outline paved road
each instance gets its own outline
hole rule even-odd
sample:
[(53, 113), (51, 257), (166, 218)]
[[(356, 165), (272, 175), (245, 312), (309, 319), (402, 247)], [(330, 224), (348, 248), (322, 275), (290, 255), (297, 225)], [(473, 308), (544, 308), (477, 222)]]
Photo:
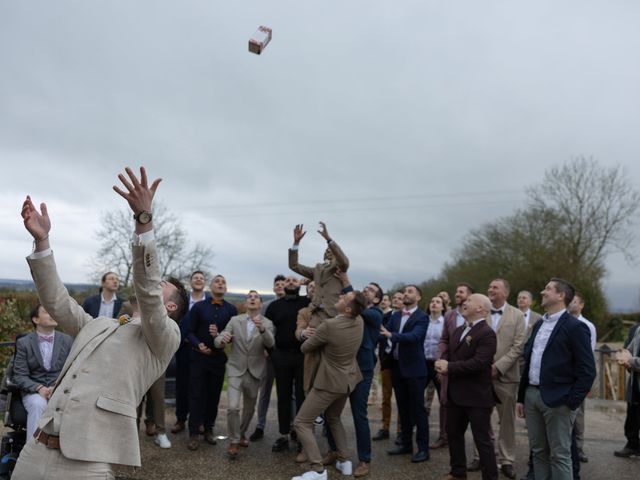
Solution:
[[(141, 442), (143, 467), (135, 471), (128, 469), (118, 469), (118, 475), (124, 479), (151, 480), (178, 479), (182, 480), (201, 479), (286, 480), (305, 471), (294, 462), (295, 452), (271, 453), (271, 444), (278, 437), (274, 394), (268, 418), (269, 424), (264, 438), (243, 449), (238, 459), (230, 462), (226, 457), (227, 440), (221, 440), (215, 447), (202, 442), (199, 450), (193, 453), (186, 448), (187, 435), (169, 435), (174, 447), (168, 450), (162, 450), (155, 446), (152, 437), (147, 437), (141, 431)], [(588, 400), (585, 450), (590, 462), (583, 464), (582, 478), (586, 480), (612, 479), (621, 480), (640, 480), (640, 459), (621, 459), (613, 456), (613, 451), (622, 447), (624, 443), (623, 430), (625, 404), (621, 402), (601, 402)], [(371, 479), (415, 479), (426, 480), (442, 478), (448, 471), (448, 450), (431, 451), (431, 461), (420, 464), (411, 464), (408, 457), (390, 457), (384, 452), (392, 445), (388, 442), (373, 442), (374, 446)], [(525, 474), (528, 451), (527, 439), (523, 421), (519, 421), (517, 432), (517, 466), (518, 478)], [(355, 442), (352, 423), (349, 410), (345, 410), (343, 418), (350, 441), (352, 453), (355, 454)], [(223, 394), (216, 433), (224, 435), (226, 423), (225, 399)], [(380, 427), (380, 408), (371, 407), (371, 424), (373, 433)], [(437, 435), (437, 407), (430, 420), (431, 439)], [(329, 478), (337, 479), (343, 476), (332, 467), (329, 471)], [(167, 425), (173, 425), (173, 411), (167, 410)], [(481, 479), (480, 473), (469, 473), (469, 479)], [(469, 434), (467, 444), (468, 454), (471, 447), (471, 439)], [(327, 443), (321, 439), (321, 450)]]

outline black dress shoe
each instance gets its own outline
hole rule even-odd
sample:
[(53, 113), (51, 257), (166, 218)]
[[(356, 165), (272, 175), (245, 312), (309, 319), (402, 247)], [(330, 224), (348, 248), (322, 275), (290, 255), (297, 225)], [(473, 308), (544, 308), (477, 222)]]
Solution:
[(260, 428), (256, 428), (249, 438), (250, 441), (255, 441), (263, 438), (264, 434), (264, 430)]
[(272, 447), (272, 452), (279, 452), (284, 451), (289, 449), (289, 442), (287, 438), (288, 437), (279, 437), (274, 443)]
[(402, 446), (400, 446), (400, 447), (389, 450), (386, 452), (390, 455), (394, 455), (411, 454), (412, 452), (411, 448)]
[(475, 459), (467, 466), (467, 471), (471, 471), (471, 472), (480, 470), (480, 464), (479, 460)]
[(632, 456), (640, 456), (640, 448), (636, 449), (628, 447), (630, 446), (625, 446), (622, 450), (613, 452), (615, 456), (624, 458), (628, 458)]
[(417, 453), (412, 456), (411, 461), (413, 463), (418, 463), (423, 462), (429, 460), (429, 452), (427, 451), (418, 451)]
[(377, 441), (390, 438), (389, 437), (389, 431), (384, 429), (379, 429), (378, 431), (372, 438), (373, 441)]
[(511, 479), (515, 479), (516, 475), (512, 465), (508, 464), (503, 464), (500, 469), (503, 474), (504, 475), (508, 478)]

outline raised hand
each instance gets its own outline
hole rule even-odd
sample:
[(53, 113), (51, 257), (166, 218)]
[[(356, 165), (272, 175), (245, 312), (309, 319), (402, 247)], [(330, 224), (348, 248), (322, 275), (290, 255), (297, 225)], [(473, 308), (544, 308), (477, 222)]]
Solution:
[(262, 333), (264, 330), (263, 322), (262, 321), (262, 317), (260, 317), (259, 315), (252, 319), (256, 328)]
[(153, 181), (149, 187), (146, 171), (144, 167), (140, 167), (140, 181), (130, 168), (126, 166), (125, 170), (129, 178), (129, 181), (122, 173), (117, 176), (127, 191), (127, 193), (117, 186), (113, 186), (114, 191), (124, 198), (128, 203), (134, 214), (138, 214), (143, 211), (151, 212), (152, 201), (158, 186), (162, 180), (159, 178)]
[(211, 324), (209, 327), (209, 333), (210, 333), (212, 337), (216, 337), (219, 334), (217, 325), (215, 324)]
[(329, 234), (325, 223), (321, 221), (319, 222), (320, 228), (318, 231), (323, 238), (327, 241), (331, 240), (331, 238)]
[(221, 333), (222, 341), (225, 344), (231, 343), (233, 335), (230, 332), (226, 331), (228, 332), (223, 332)]
[(341, 283), (343, 288), (345, 288), (350, 285), (350, 280), (347, 273), (342, 271), (340, 268), (337, 268), (335, 274), (334, 272), (334, 277), (335, 277), (340, 280)]
[(30, 196), (27, 196), (22, 207), (21, 214), (25, 227), (33, 237), (36, 242), (43, 240), (48, 236), (51, 226), (50, 217), (49, 219), (47, 208), (45, 203), (40, 203), (40, 212), (38, 212), (33, 203)]
[(293, 234), (294, 238), (294, 245), (299, 245), (300, 242), (307, 232), (303, 230), (303, 224), (299, 224), (295, 226)]

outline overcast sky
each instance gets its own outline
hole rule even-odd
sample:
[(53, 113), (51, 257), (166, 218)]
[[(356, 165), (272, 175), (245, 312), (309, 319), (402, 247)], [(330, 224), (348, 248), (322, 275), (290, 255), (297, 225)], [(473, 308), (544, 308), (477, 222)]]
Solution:
[[(99, 247), (95, 236), (101, 212), (125, 206), (111, 188), (123, 167), (145, 165), (151, 177), (164, 177), (157, 196), (180, 217), (191, 239), (212, 245), (216, 271), (226, 275), (230, 290), (270, 289), (274, 273), (287, 272), (287, 252), (296, 222), (310, 229), (301, 246), (301, 261), (310, 265), (321, 259), (324, 243), (316, 232), (318, 220), (326, 221), (330, 232), (351, 259), (351, 277), (357, 287), (373, 279), (387, 288), (400, 281), (418, 282), (437, 274), (468, 230), (513, 212), (525, 202), (524, 188), (541, 181), (544, 170), (578, 156), (592, 156), (604, 165), (623, 164), (633, 185), (640, 188), (640, 56), (639, 2), (635, 1), (448, 2), (427, 0), (382, 2), (360, 0), (286, 1), (27, 1), (11, 0), (0, 2), (0, 278), (30, 278), (25, 258), (32, 245), (18, 213), (25, 194), (48, 204), (53, 226), (51, 239), (62, 278), (69, 283), (90, 280), (89, 261)], [(637, 267), (627, 265), (620, 254), (608, 257), (607, 292), (614, 308), (637, 307), (640, 288)], [(273, 40), (260, 57), (248, 52), (247, 41), (260, 24), (273, 27)]]

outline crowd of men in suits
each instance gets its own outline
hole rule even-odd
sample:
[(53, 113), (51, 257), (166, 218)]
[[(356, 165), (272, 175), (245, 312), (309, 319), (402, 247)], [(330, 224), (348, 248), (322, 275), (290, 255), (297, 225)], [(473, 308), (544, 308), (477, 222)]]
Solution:
[[(113, 187), (129, 204), (137, 222), (134, 249), (134, 279), (136, 294), (129, 302), (130, 313), (123, 315), (117, 276), (111, 271), (102, 276), (102, 293), (86, 300), (82, 309), (68, 295), (57, 275), (49, 242), (50, 221), (44, 204), (37, 210), (28, 196), (21, 211), (27, 229), (34, 236), (34, 252), (28, 258), (42, 304), (31, 316), (36, 332), (18, 341), (15, 370), (29, 415), (29, 441), (16, 468), (15, 478), (42, 478), (56, 471), (69, 478), (112, 475), (110, 464), (140, 465), (135, 422), (141, 419), (140, 400), (147, 395), (146, 430), (160, 448), (171, 448), (164, 426), (164, 373), (171, 356), (176, 352), (177, 372), (176, 420), (172, 433), (188, 430), (188, 450), (198, 450), (201, 434), (206, 442), (216, 444), (214, 429), (226, 372), (228, 456), (235, 460), (243, 449), (263, 437), (273, 378), (276, 382), (279, 437), (271, 447), (274, 452), (288, 450), (293, 442), (298, 448), (297, 462), (309, 464), (309, 470), (291, 480), (325, 480), (329, 464), (343, 474), (364, 477), (371, 472), (371, 441), (390, 438), (391, 394), (395, 394), (399, 417), (396, 444), (388, 455), (408, 455), (412, 463), (428, 462), (430, 449), (449, 447), (451, 480), (466, 478), (468, 471), (480, 470), (484, 479), (515, 478), (515, 416), (526, 420), (531, 455), (528, 479), (579, 479), (579, 462), (587, 460), (580, 443), (583, 427), (576, 419), (595, 378), (595, 328), (581, 315), (585, 299), (564, 279), (552, 278), (541, 293), (543, 316), (531, 311), (532, 295), (524, 290), (517, 295), (517, 308), (508, 304), (510, 285), (504, 278), (491, 281), (484, 296), (467, 283), (458, 283), (454, 296), (455, 308), (449, 309), (449, 297), (445, 291), (429, 299), (427, 312), (419, 307), (424, 295), (418, 285), (408, 285), (390, 298), (375, 281), (355, 292), (348, 277), (349, 260), (321, 221), (319, 233), (328, 242), (323, 261), (310, 268), (298, 262), (298, 251), (305, 232), (302, 225), (295, 226), (288, 267), (304, 278), (277, 276), (273, 284), (277, 298), (265, 305), (257, 291), (247, 293), (242, 312), (223, 298), (228, 290), (225, 277), (217, 274), (210, 283), (211, 294), (205, 293), (205, 276), (199, 271), (192, 273), (190, 296), (176, 279), (160, 280), (151, 217), (151, 201), (160, 180), (149, 185), (143, 168), (139, 178), (129, 169), (119, 177), (125, 188)], [(632, 371), (628, 393), (627, 445), (616, 456), (639, 455), (638, 424), (640, 328), (629, 336), (628, 346), (618, 354), (618, 362)], [(368, 417), (368, 399), (378, 359), (382, 384), (382, 427), (372, 438)], [(425, 391), (432, 384), (440, 399), (440, 429), (431, 446)], [(340, 415), (349, 399), (356, 434), (357, 466), (352, 464)], [(474, 458), (467, 464), (464, 435), (470, 425), (475, 447)], [(323, 425), (329, 449), (322, 455), (313, 427)], [(252, 435), (247, 432), (258, 404), (258, 423)], [(96, 368), (120, 373), (95, 379)], [(118, 365), (126, 353), (135, 370)], [(499, 430), (492, 430), (491, 415), (497, 411)], [(300, 283), (307, 283), (307, 296), (300, 295)], [(58, 322), (71, 337), (54, 330)]]

